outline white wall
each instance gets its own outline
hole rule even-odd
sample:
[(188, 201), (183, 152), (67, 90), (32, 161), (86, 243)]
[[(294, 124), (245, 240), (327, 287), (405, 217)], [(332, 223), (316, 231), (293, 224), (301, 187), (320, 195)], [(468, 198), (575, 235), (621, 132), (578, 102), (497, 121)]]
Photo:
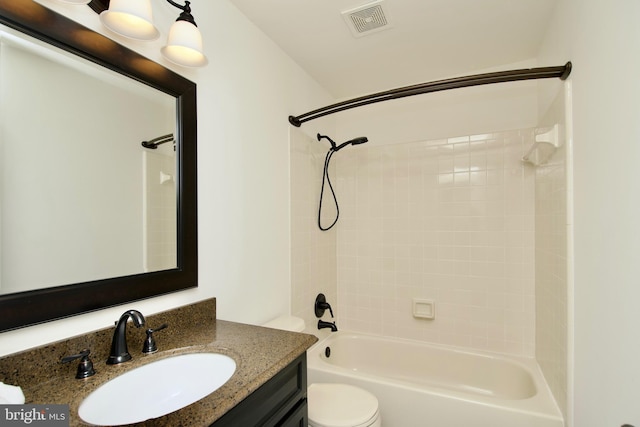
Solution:
[[(148, 314), (216, 296), (218, 318), (249, 322), (261, 322), (290, 310), (289, 211), (289, 124), (286, 117), (332, 102), (328, 94), (226, 0), (202, 1), (192, 4), (193, 13), (203, 34), (209, 67), (189, 71), (169, 64), (161, 56), (159, 50), (165, 40), (144, 44), (118, 39), (122, 43), (198, 83), (198, 164), (199, 288), (40, 325), (0, 334), (0, 356), (92, 330), (110, 326), (127, 307), (136, 308)], [(85, 6), (60, 5), (50, 0), (41, 0), (89, 27), (104, 33), (97, 16)], [(160, 7), (155, 17), (165, 33), (173, 19), (172, 7), (164, 2), (153, 2)]]
[[(337, 131), (336, 140), (341, 139), (345, 140), (359, 136), (368, 136), (369, 146), (430, 140), (466, 135), (474, 135), (498, 131), (523, 129), (535, 127), (537, 123), (536, 93), (537, 85), (535, 81), (505, 83), (459, 89), (420, 95), (361, 107), (336, 114)], [(477, 74), (517, 69), (536, 67), (535, 59), (515, 63), (505, 64), (489, 69), (482, 69), (470, 74)], [(448, 78), (457, 76), (444, 76)]]
[(640, 155), (640, 122), (637, 115), (640, 110), (640, 58), (637, 54), (640, 47), (640, 27), (636, 24), (640, 11), (640, 3), (635, 0), (561, 0), (540, 57), (540, 63), (573, 60), (574, 70), (570, 78), (573, 84), (575, 268), (574, 318), (569, 317), (570, 353), (569, 373), (570, 427), (586, 427), (619, 426), (625, 423), (640, 425), (637, 385), (640, 381), (640, 341), (638, 313), (640, 265), (637, 258), (640, 251), (640, 200), (636, 172)]

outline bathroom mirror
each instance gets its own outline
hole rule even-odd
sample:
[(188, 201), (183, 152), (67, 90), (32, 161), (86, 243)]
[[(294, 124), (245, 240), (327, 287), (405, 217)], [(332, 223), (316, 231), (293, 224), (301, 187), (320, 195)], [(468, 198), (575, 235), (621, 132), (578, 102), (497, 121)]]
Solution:
[[(13, 76), (14, 81), (0, 83), (4, 87), (0, 107), (3, 117), (1, 138), (2, 168), (0, 199), (0, 257), (6, 257), (0, 283), (0, 331), (8, 330), (197, 286), (196, 149), (196, 85), (177, 74), (31, 0), (0, 1), (0, 23), (9, 28), (3, 44), (3, 59), (0, 64), (2, 79)], [(174, 139), (153, 150), (141, 146), (142, 141), (173, 133)], [(62, 49), (62, 59), (53, 59), (46, 46)], [(11, 71), (8, 67), (22, 61), (24, 68)], [(164, 246), (164, 253), (158, 256), (152, 248)], [(10, 128), (7, 122), (22, 122), (18, 128)], [(34, 80), (25, 80), (31, 69)], [(165, 222), (160, 228), (158, 218)]]

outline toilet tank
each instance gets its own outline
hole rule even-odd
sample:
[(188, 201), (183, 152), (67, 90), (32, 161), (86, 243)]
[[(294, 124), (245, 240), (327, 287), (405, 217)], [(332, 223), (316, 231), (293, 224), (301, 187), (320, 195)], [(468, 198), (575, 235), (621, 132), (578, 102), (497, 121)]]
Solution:
[(278, 329), (295, 332), (300, 332), (304, 331), (305, 327), (305, 323), (303, 319), (298, 317), (292, 316), (280, 316), (262, 325), (271, 328)]

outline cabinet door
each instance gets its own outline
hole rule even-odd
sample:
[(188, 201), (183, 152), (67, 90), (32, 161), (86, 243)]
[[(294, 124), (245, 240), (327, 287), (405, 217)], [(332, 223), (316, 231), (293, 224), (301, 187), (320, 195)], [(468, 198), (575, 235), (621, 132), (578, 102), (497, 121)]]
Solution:
[(307, 399), (303, 399), (290, 415), (288, 415), (281, 423), (276, 426), (278, 427), (308, 427), (308, 412)]
[(306, 399), (307, 383), (306, 352), (299, 357), (286, 367), (215, 422), (211, 427), (273, 427), (280, 426), (300, 403), (304, 402), (304, 410), (306, 415)]

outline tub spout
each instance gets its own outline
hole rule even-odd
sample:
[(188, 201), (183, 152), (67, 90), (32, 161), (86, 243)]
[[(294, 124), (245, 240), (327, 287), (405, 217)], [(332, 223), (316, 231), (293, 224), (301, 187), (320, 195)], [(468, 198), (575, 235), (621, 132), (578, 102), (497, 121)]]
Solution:
[(330, 328), (332, 332), (334, 332), (338, 331), (338, 329), (335, 323), (335, 321), (333, 322), (328, 322), (320, 320), (318, 320), (318, 329), (320, 330), (324, 328)]

